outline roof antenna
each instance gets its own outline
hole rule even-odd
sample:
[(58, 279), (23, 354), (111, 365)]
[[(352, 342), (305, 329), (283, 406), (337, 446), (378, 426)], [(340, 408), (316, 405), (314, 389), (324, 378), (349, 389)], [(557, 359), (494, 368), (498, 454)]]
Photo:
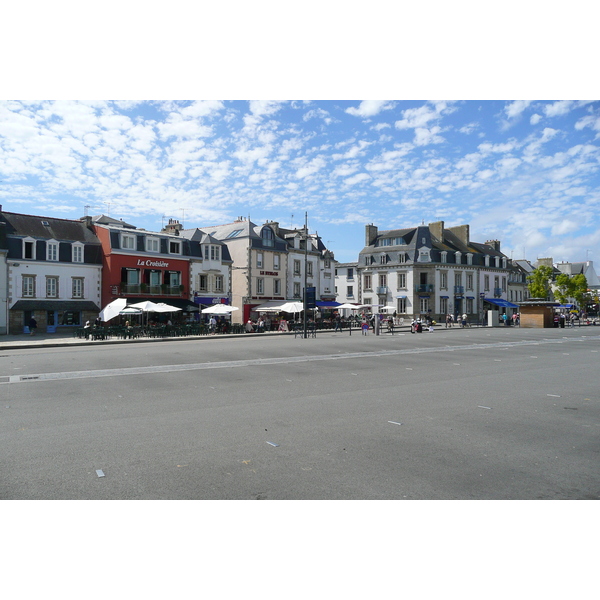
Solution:
[(294, 216), (295, 215), (291, 214), (291, 220), (290, 229), (293, 229), (293, 220)]

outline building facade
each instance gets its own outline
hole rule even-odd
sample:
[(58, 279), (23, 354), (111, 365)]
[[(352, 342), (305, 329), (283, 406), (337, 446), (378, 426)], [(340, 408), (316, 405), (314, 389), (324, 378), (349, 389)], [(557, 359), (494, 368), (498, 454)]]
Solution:
[(469, 240), (469, 225), (445, 228), (443, 220), (427, 225), (404, 229), (380, 231), (372, 224), (366, 226), (365, 237), (365, 246), (359, 255), (358, 264), (360, 303), (393, 307), (399, 316), (410, 317), (418, 316), (441, 320), (448, 314), (456, 316), (466, 313), (471, 320), (482, 320), (485, 309), (506, 305), (508, 292), (508, 258), (500, 252), (500, 241), (494, 240), (482, 244)]
[(35, 318), (39, 330), (43, 332), (53, 332), (60, 328), (77, 327), (96, 317), (100, 309), (101, 297), (101, 247), (94, 233), (81, 221), (4, 212), (0, 209), (0, 219), (3, 223), (6, 264), (6, 333), (21, 333), (27, 330), (31, 318)]

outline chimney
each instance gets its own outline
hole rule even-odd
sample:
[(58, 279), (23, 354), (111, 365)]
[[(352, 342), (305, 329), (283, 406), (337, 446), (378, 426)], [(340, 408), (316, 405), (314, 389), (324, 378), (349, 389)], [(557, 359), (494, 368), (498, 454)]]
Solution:
[(485, 242), (486, 244), (491, 246), (498, 252), (500, 252), (500, 241), (498, 240), (489, 240)]
[(536, 262), (536, 267), (543, 266), (547, 266), (551, 268), (553, 268), (553, 258), (549, 257), (551, 258), (538, 258)]
[(274, 221), (271, 221), (269, 224), (270, 228), (271, 227), (277, 237), (279, 234), (279, 223)]
[(372, 224), (366, 225), (365, 238), (365, 245), (368, 246), (373, 245), (378, 234), (378, 228)]
[(164, 227), (163, 231), (167, 233), (176, 234), (174, 235), (179, 235), (179, 233), (182, 229), (182, 225), (179, 221), (175, 219), (169, 218), (169, 220), (168, 224)]
[(448, 231), (450, 231), (456, 235), (462, 243), (466, 246), (470, 243), (470, 226), (467, 224), (463, 225), (448, 228)]
[(444, 221), (437, 221), (439, 222), (429, 223), (429, 228), (431, 236), (435, 238), (439, 243), (443, 242)]

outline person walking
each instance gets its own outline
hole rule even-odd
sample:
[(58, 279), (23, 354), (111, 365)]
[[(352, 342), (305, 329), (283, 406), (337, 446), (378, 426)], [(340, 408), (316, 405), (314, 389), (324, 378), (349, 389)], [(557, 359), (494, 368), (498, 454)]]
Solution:
[(37, 327), (37, 322), (33, 316), (32, 316), (29, 321), (29, 327), (30, 335), (34, 335), (35, 331)]
[(335, 325), (334, 332), (340, 331), (341, 333), (341, 317), (339, 313), (337, 311), (334, 318), (334, 321)]

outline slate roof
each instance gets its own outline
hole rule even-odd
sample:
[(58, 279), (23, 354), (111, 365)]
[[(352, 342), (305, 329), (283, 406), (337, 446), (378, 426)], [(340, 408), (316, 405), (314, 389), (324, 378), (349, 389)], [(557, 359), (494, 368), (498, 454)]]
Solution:
[(81, 220), (71, 220), (6, 212), (2, 211), (0, 219), (7, 223), (6, 236), (30, 237), (42, 240), (54, 239), (58, 241), (79, 242), (100, 245), (99, 241), (93, 232)]

